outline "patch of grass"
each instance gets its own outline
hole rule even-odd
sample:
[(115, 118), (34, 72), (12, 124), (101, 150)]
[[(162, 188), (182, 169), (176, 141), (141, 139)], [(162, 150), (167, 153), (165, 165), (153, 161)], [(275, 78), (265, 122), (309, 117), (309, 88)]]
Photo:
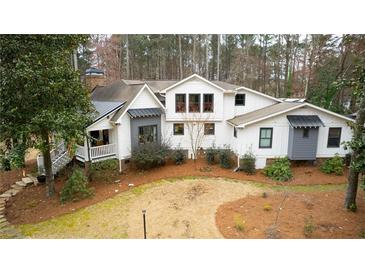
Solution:
[(245, 220), (243, 218), (241, 214), (237, 213), (235, 213), (233, 217), (234, 227), (237, 230), (241, 232), (243, 232), (245, 229)]

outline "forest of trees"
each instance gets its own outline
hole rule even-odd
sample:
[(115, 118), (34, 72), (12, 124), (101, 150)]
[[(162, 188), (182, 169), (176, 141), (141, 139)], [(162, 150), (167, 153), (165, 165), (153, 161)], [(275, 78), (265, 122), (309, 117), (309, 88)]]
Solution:
[(340, 80), (347, 77), (355, 65), (365, 61), (365, 35), (299, 35), (295, 34), (235, 35), (200, 34), (188, 35), (127, 35), (92, 35), (88, 45), (79, 50), (79, 55), (81, 74), (88, 66), (95, 66), (104, 69), (108, 83), (121, 79), (163, 80), (168, 79), (181, 79), (195, 73), (211, 80), (220, 80), (248, 87), (276, 97), (304, 97), (318, 105), (342, 113), (348, 113), (356, 111), (355, 100), (351, 95), (351, 91), (336, 84)]

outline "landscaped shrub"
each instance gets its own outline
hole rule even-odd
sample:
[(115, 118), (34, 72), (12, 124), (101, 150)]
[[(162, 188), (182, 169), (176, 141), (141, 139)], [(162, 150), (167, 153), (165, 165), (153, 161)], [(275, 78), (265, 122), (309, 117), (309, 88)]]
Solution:
[(309, 218), (305, 220), (305, 224), (303, 228), (303, 232), (305, 236), (305, 237), (310, 238), (316, 229), (316, 227), (313, 221), (313, 217), (311, 215), (310, 218)]
[(244, 154), (242, 158), (240, 160), (240, 170), (241, 170), (248, 174), (254, 174), (256, 170), (255, 169), (255, 163), (256, 159), (253, 153), (249, 152), (245, 154)]
[(219, 151), (214, 147), (210, 147), (205, 150), (205, 158), (206, 160), (209, 165), (212, 165), (216, 163), (216, 157)]
[(337, 175), (343, 175), (343, 171), (344, 163), (343, 158), (341, 158), (337, 153), (334, 157), (326, 160), (321, 167), (321, 171), (327, 174), (335, 173)]
[(9, 158), (11, 166), (11, 167), (16, 168), (21, 168), (25, 166), (25, 156), (26, 150), (27, 148), (25, 144), (16, 144), (12, 149), (9, 154)]
[(119, 174), (119, 164), (117, 159), (111, 159), (103, 161), (97, 162), (91, 164), (89, 172), (89, 180), (92, 181), (105, 182), (110, 183), (116, 181), (117, 178), (118, 180)]
[(220, 149), (218, 154), (219, 158), (219, 163), (222, 168), (224, 168), (228, 169), (232, 167), (232, 162), (230, 156), (230, 150), (228, 149)]
[(241, 214), (235, 213), (233, 217), (234, 227), (237, 230), (243, 232), (245, 228), (245, 220), (243, 219)]
[(92, 195), (93, 194), (93, 190), (87, 187), (87, 179), (82, 170), (78, 168), (76, 168), (73, 172), (69, 179), (66, 182), (61, 192), (61, 202), (64, 203), (68, 201), (77, 201), (88, 197)]
[(139, 147), (137, 150), (133, 151), (132, 156), (132, 160), (135, 165), (138, 169), (145, 170), (160, 166), (165, 164), (167, 156), (169, 155), (169, 151), (170, 151), (168, 146), (164, 144), (154, 144), (150, 143), (152, 144), (145, 144)]
[(269, 165), (264, 168), (264, 174), (274, 180), (279, 181), (287, 181), (292, 178), (292, 172), (290, 168), (290, 162), (287, 157), (283, 157), (285, 158), (279, 158), (275, 159), (273, 163)]
[(5, 155), (4, 154), (0, 154), (0, 170), (3, 171), (7, 171), (11, 170), (11, 166), (9, 158)]
[(186, 157), (184, 151), (181, 149), (177, 149), (172, 153), (171, 157), (173, 161), (174, 161), (176, 165), (180, 165), (184, 163), (186, 159)]

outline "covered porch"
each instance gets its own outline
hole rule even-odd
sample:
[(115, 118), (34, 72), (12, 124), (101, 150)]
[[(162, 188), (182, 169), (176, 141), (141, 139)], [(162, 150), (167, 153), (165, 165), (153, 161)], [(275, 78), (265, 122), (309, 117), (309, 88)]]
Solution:
[(88, 131), (88, 136), (85, 140), (83, 145), (77, 144), (75, 153), (76, 159), (82, 162), (90, 161), (92, 162), (96, 162), (114, 158), (117, 158), (117, 144), (116, 129), (112, 128), (107, 129), (93, 130)]

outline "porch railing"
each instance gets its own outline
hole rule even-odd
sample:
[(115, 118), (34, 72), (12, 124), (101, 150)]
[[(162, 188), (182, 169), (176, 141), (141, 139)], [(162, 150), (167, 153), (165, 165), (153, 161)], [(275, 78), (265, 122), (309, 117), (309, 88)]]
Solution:
[(91, 159), (93, 159), (108, 156), (115, 154), (116, 154), (116, 144), (107, 144), (109, 145), (104, 145), (93, 147), (90, 148), (90, 155)]
[(80, 159), (78, 160), (87, 161), (88, 156), (90, 155), (91, 161), (102, 158), (111, 156), (116, 155), (116, 145), (115, 143), (113, 144), (103, 145), (94, 147), (90, 147), (90, 153), (91, 154), (87, 155), (84, 154), (88, 152), (87, 151), (84, 146), (77, 145), (76, 150), (76, 156)]

